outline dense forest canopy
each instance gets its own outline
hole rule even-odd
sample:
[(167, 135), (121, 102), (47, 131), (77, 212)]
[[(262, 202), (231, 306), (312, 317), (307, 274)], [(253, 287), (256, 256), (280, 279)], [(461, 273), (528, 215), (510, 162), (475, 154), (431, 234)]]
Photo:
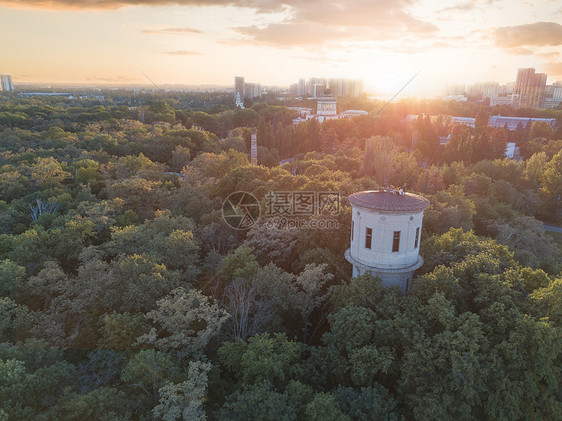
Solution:
[[(8, 93), (0, 95), (0, 419), (12, 420), (199, 420), (306, 420), (562, 419), (562, 239), (543, 230), (543, 222), (562, 226), (562, 110), (491, 109), (480, 105), (410, 100), (389, 105), (379, 116), (292, 125), (296, 113), (271, 96), (241, 111), (224, 94), (196, 93), (179, 95), (141, 94), (115, 91), (96, 98), (24, 97)], [(366, 275), (351, 280), (351, 267), (343, 257), (350, 239), (351, 209), (346, 199), (350, 193), (389, 185), (403, 186), (430, 199), (424, 220), (421, 251), (426, 263), (416, 274), (411, 294), (403, 296), (398, 289), (381, 287), (380, 279)], [(220, 213), (225, 198), (237, 191), (251, 192), (263, 205), (270, 191), (338, 192), (342, 199), (337, 229), (275, 228), (261, 220), (247, 231), (231, 229)], [(487, 116), (497, 114), (557, 118), (557, 126), (539, 123), (511, 130), (486, 127)], [(376, 111), (382, 104), (362, 98), (342, 100), (339, 106)], [(504, 157), (506, 142), (516, 142), (524, 159), (519, 162)], [(475, 129), (452, 124), (450, 115), (477, 117)], [(259, 165), (250, 164), (250, 135), (256, 129)], [(448, 143), (442, 147), (438, 137), (450, 135)], [(407, 123), (407, 114), (423, 115)]]

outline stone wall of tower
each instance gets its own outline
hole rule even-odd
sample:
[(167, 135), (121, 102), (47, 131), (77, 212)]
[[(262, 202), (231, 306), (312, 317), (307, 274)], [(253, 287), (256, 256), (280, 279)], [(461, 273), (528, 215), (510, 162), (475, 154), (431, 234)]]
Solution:
[[(419, 256), (419, 248), (423, 217), (423, 211), (413, 212), (382, 212), (353, 206), (352, 220), (353, 238), (351, 242), (351, 255), (353, 259), (365, 265), (385, 269), (395, 269), (413, 266), (417, 263)], [(400, 232), (399, 251), (393, 253), (394, 232)], [(367, 227), (372, 230), (371, 249), (365, 247)], [(416, 243), (416, 234), (418, 238)]]
[(381, 278), (383, 286), (389, 288), (395, 286), (399, 288), (402, 294), (408, 294), (411, 290), (413, 279), (413, 271), (390, 272), (378, 271), (373, 268), (366, 269), (361, 267), (355, 266), (353, 268), (353, 277), (357, 277), (362, 275), (368, 272), (373, 276), (377, 276)]

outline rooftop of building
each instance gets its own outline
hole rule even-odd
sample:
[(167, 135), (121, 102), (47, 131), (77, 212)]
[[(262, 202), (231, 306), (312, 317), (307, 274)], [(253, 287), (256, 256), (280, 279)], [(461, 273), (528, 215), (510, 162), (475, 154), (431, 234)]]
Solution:
[(406, 193), (399, 189), (390, 189), (358, 192), (349, 196), (348, 199), (352, 205), (358, 206), (369, 209), (383, 211), (390, 211), (409, 212), (422, 211), (430, 204), (429, 200), (422, 196), (410, 193)]
[[(547, 118), (525, 117), (508, 116), (496, 115), (489, 116), (488, 126), (496, 126), (500, 123), (503, 128), (503, 124), (511, 122), (517, 125), (518, 122), (526, 123), (528, 122), (543, 121), (548, 123), (554, 126), (556, 119), (554, 118)], [(451, 120), (459, 122), (474, 122), (476, 118), (465, 117), (451, 116)], [(410, 122), (414, 121), (418, 119), (419, 115), (408, 114), (405, 118), (406, 121)], [(427, 115), (429, 117), (435, 117), (437, 116)], [(426, 116), (425, 113), (421, 115)]]
[(525, 117), (519, 117), (509, 116), (493, 115), (495, 116), (490, 116), (490, 121), (503, 120), (524, 121), (537, 121), (554, 122), (556, 118), (547, 118)]
[(368, 114), (368, 112), (364, 110), (355, 110), (351, 109), (353, 110), (348, 110), (342, 111), (341, 115), (342, 114)]

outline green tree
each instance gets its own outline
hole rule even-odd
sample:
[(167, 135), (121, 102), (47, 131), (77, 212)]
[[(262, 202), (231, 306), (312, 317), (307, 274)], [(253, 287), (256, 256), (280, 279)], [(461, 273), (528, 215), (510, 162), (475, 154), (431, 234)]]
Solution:
[(61, 397), (58, 402), (44, 413), (38, 414), (35, 419), (42, 421), (61, 419), (72, 421), (92, 420), (107, 421), (126, 421), (132, 419), (132, 411), (128, 409), (129, 403), (126, 394), (122, 391), (112, 387), (103, 387), (84, 394), (73, 392), (68, 393)]
[(285, 334), (276, 334), (272, 336), (267, 334), (251, 337), (247, 343), (240, 340), (223, 344), (218, 353), (221, 364), (228, 370), (242, 380), (244, 384), (259, 384), (265, 381), (280, 387), (285, 386), (292, 379), (299, 376), (302, 372), (300, 363), (307, 346), (299, 342), (288, 340)]
[(486, 128), (488, 125), (489, 117), (489, 113), (486, 109), (482, 107), (482, 109), (481, 107), (476, 115), (475, 122), (475, 127), (480, 128)]
[(109, 288), (104, 295), (104, 304), (108, 309), (132, 313), (146, 312), (154, 308), (156, 301), (174, 289), (180, 286), (182, 282), (180, 273), (166, 269), (166, 265), (158, 264), (151, 256), (134, 254), (127, 256), (123, 256), (113, 261), (111, 269), (111, 282)]
[(366, 140), (365, 148), (364, 167), (364, 174), (374, 176), (379, 186), (384, 186), (389, 184), (396, 171), (395, 162), (399, 152), (391, 138), (387, 137), (376, 136)]
[(505, 153), (507, 146), (507, 135), (505, 129), (497, 127), (493, 131), (491, 135), (492, 156), (496, 159), (501, 159), (505, 158)]
[(325, 393), (318, 393), (310, 403), (306, 406), (305, 412), (307, 419), (314, 421), (322, 421), (326, 420), (335, 421), (348, 421), (352, 419), (343, 413), (336, 402), (332, 395)]
[(471, 162), (473, 153), (472, 137), (469, 128), (463, 125), (456, 125), (451, 134), (449, 141), (443, 150), (443, 158), (445, 162), (449, 163), (458, 161), (462, 161), (466, 164)]
[(189, 164), (191, 158), (191, 154), (189, 148), (179, 145), (177, 145), (172, 153), (172, 155), (170, 163), (173, 171), (180, 172), (184, 169), (183, 168)]
[(423, 270), (427, 272), (432, 271), (437, 265), (448, 265), (459, 261), (468, 256), (475, 255), (484, 252), (489, 253), (501, 262), (502, 267), (508, 267), (514, 265), (513, 255), (506, 246), (500, 245), (490, 239), (476, 236), (472, 231), (465, 232), (461, 229), (451, 228), (448, 232), (442, 235), (435, 235), (422, 242), (421, 253), (423, 253), (425, 261)]
[(461, 228), (466, 231), (473, 229), (473, 218), (476, 212), (474, 203), (463, 195), (462, 189), (460, 189), (455, 186), (451, 186), (448, 190), (438, 192), (434, 195), (430, 197), (430, 205), (425, 212), (424, 219), (424, 228), (427, 232), (440, 234), (446, 232), (451, 228)]
[(397, 410), (398, 402), (383, 386), (376, 384), (376, 385), (358, 389), (346, 387), (339, 387), (331, 392), (337, 403), (343, 412), (355, 421), (372, 420), (385, 420), (389, 421), (402, 419)]
[(132, 349), (137, 340), (137, 338), (149, 332), (150, 326), (144, 314), (138, 314), (132, 315), (128, 313), (121, 314), (114, 312), (103, 315), (102, 325), (100, 329), (100, 335), (99, 346), (110, 349), (123, 350), (127, 350)]
[(280, 393), (271, 387), (270, 383), (265, 382), (258, 384), (245, 386), (243, 389), (239, 390), (228, 396), (226, 401), (217, 413), (216, 418), (223, 420), (238, 420), (291, 421), (296, 420), (297, 414), (297, 410), (286, 393)]
[(43, 188), (55, 186), (59, 186), (61, 181), (66, 178), (71, 176), (71, 174), (65, 171), (60, 163), (53, 157), (49, 157), (47, 158), (38, 158), (35, 164), (31, 167), (30, 180), (33, 183), (39, 188)]
[(181, 383), (167, 383), (159, 389), (160, 399), (158, 404), (152, 411), (156, 418), (166, 421), (170, 421), (183, 420), (187, 421), (206, 420), (206, 416), (203, 405), (206, 395), (208, 377), (208, 373), (211, 364), (198, 361), (194, 362), (189, 362), (188, 376), (188, 380)]
[(0, 297), (7, 297), (16, 298), (20, 290), (24, 278), (26, 274), (24, 267), (18, 265), (10, 260), (0, 260)]
[(543, 138), (550, 139), (553, 135), (553, 130), (552, 126), (548, 123), (544, 121), (536, 121), (532, 123), (529, 135), (529, 139)]
[(548, 211), (554, 216), (559, 219), (562, 218), (562, 151), (561, 149), (547, 164), (544, 169), (543, 179), (540, 192), (544, 199)]
[(183, 217), (173, 217), (168, 214), (159, 214), (155, 219), (147, 221), (141, 225), (131, 225), (121, 228), (114, 228), (112, 233), (111, 240), (105, 244), (106, 249), (113, 255), (122, 254), (145, 254), (172, 270), (180, 270), (188, 281), (193, 280), (198, 273), (199, 247), (194, 237), (195, 224), (190, 219)]
[(35, 320), (34, 314), (24, 305), (19, 305), (11, 299), (7, 297), (0, 297), (0, 341), (7, 343), (19, 341), (31, 336), (30, 332), (34, 324)]
[[(137, 343), (142, 344), (150, 344), (163, 351), (175, 350), (180, 357), (203, 357), (205, 349), (211, 340), (218, 335), (223, 324), (228, 319), (228, 314), (222, 310), (215, 304), (211, 304), (209, 298), (194, 290), (186, 291), (182, 288), (177, 288), (166, 297), (157, 302), (157, 309), (151, 311), (146, 315), (158, 328), (153, 327), (148, 333), (138, 338)], [(159, 332), (165, 332), (165, 335), (159, 335)]]
[(548, 285), (534, 290), (531, 295), (531, 299), (544, 315), (558, 327), (562, 326), (562, 278), (556, 278)]
[(135, 394), (142, 393), (139, 403), (153, 408), (160, 399), (159, 390), (169, 382), (174, 382), (177, 369), (169, 355), (162, 352), (151, 349), (149, 350), (143, 350), (131, 356), (126, 366), (121, 373), (122, 380), (135, 390)]

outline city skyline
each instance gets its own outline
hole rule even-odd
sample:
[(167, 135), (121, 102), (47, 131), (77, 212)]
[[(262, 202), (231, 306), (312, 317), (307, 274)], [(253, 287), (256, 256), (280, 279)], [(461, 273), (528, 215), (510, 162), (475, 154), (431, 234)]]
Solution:
[(14, 83), (148, 84), (147, 76), (158, 84), (209, 85), (232, 85), (233, 74), (245, 75), (247, 79), (266, 85), (288, 86), (305, 77), (362, 79), (367, 91), (387, 94), (397, 90), (418, 71), (422, 72), (403, 93), (408, 96), (437, 94), (450, 84), (493, 80), (501, 83), (514, 82), (516, 69), (532, 67), (549, 76), (548, 84), (562, 79), (562, 58), (559, 50), (562, 43), (561, 7), (554, 2), (544, 1), (531, 7), (523, 2), (459, 2), (445, 8), (436, 1), (400, 1), (391, 3), (361, 0), (347, 2), (340, 8), (333, 1), (314, 1), (302, 4), (290, 0), (278, 2), (225, 2), (218, 0), (203, 3), (189, 0), (135, 1), (24, 1), (0, 0), (0, 36), (11, 41), (4, 47), (0, 72), (13, 75)]

